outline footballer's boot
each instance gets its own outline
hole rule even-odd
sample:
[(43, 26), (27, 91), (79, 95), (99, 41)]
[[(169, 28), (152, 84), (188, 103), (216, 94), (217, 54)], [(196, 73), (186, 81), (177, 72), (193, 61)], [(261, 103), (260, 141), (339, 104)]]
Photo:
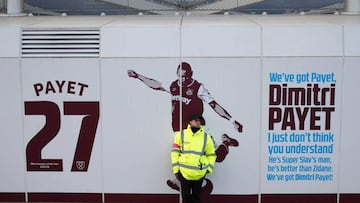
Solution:
[(225, 145), (232, 146), (236, 147), (240, 145), (239, 144), (237, 140), (228, 136), (227, 134), (223, 134), (222, 137), (222, 141)]
[(180, 184), (178, 180), (174, 179), (172, 180), (167, 180), (167, 185), (174, 190), (180, 191), (180, 185), (179, 187)]

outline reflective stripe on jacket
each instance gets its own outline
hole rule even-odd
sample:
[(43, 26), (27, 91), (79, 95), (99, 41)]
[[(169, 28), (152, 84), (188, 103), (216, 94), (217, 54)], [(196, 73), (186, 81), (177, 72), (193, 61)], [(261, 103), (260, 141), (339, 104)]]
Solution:
[(188, 125), (188, 128), (180, 132), (176, 133), (172, 150), (171, 155), (173, 170), (174, 174), (181, 172), (184, 178), (188, 180), (198, 180), (202, 178), (207, 174), (212, 174), (216, 158), (214, 144), (209, 134), (205, 133), (202, 127), (195, 133), (192, 132), (190, 125)]

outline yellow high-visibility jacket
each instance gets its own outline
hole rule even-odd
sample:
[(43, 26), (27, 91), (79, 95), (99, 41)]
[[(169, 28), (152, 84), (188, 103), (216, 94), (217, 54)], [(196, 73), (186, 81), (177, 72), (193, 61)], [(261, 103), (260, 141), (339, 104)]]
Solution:
[(192, 132), (190, 125), (186, 129), (179, 132), (175, 135), (173, 147), (171, 153), (171, 157), (173, 170), (174, 174), (181, 173), (184, 178), (188, 180), (198, 180), (202, 178), (207, 174), (212, 174), (214, 166), (216, 159), (215, 149), (213, 141), (210, 135), (204, 131), (203, 126), (195, 133)]

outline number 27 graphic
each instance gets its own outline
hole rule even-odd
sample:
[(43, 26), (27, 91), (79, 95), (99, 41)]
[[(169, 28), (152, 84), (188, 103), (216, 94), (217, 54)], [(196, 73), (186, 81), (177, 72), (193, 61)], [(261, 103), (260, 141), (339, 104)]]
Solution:
[[(27, 171), (63, 171), (62, 159), (43, 159), (41, 155), (41, 151), (59, 132), (61, 123), (60, 116), (60, 111), (58, 106), (56, 103), (48, 101), (29, 101), (25, 102), (25, 115), (45, 115), (45, 124), (41, 130), (31, 139), (27, 145), (26, 149)], [(93, 145), (96, 133), (99, 117), (99, 102), (89, 102), (85, 101), (73, 102), (65, 102), (63, 103), (64, 111), (64, 115), (85, 115), (82, 120), (80, 130), (73, 161), (71, 171), (81, 171), (86, 172), (88, 169)]]

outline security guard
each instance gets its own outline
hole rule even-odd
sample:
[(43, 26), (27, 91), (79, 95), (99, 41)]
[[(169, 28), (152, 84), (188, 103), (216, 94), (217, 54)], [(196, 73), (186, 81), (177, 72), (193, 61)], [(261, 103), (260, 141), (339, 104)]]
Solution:
[(201, 116), (195, 114), (190, 116), (187, 129), (181, 131), (176, 133), (172, 150), (171, 155), (173, 171), (177, 179), (180, 181), (181, 185), (182, 198), (188, 203), (200, 203), (200, 196), (202, 184), (205, 175), (209, 175), (212, 174), (216, 158), (214, 143), (210, 135), (206, 133), (201, 125)]

